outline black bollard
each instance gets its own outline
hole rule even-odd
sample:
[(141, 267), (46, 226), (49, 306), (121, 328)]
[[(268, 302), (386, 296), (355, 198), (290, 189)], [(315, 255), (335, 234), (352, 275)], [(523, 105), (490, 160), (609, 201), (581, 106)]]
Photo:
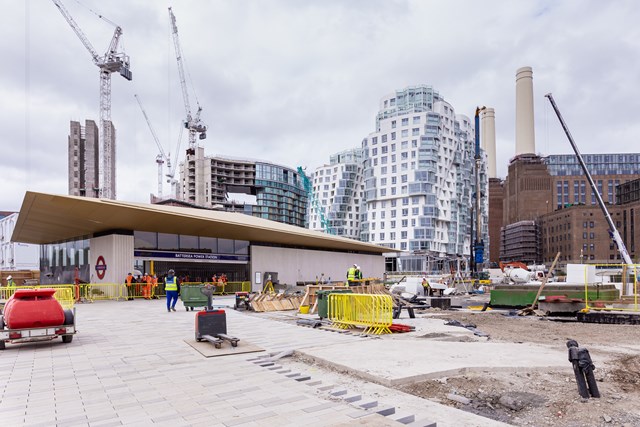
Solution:
[(568, 356), (569, 360), (572, 364), (580, 396), (584, 398), (594, 397), (599, 399), (600, 395), (593, 371), (595, 368), (590, 357), (588, 350), (585, 348), (579, 348), (579, 344), (574, 340), (568, 340), (566, 344), (568, 351)]

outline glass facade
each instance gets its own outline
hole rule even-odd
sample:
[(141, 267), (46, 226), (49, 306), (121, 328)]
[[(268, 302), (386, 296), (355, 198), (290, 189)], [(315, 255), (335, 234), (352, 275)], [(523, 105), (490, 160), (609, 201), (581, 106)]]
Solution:
[(89, 240), (87, 238), (77, 240), (43, 245), (40, 246), (40, 269), (41, 275), (40, 280), (40, 284), (68, 283), (74, 283), (76, 276), (76, 271), (80, 280), (88, 282), (90, 276), (89, 253)]
[[(623, 154), (583, 154), (582, 156), (589, 171), (592, 175), (627, 175), (640, 173), (640, 153), (625, 153)], [(584, 175), (577, 158), (574, 154), (567, 154), (565, 155), (550, 155), (544, 159), (549, 171), (552, 176), (563, 176)]]
[(249, 255), (249, 241), (193, 236), (150, 232), (134, 231), (134, 250), (157, 250), (162, 251), (222, 254)]
[(301, 227), (305, 227), (306, 221), (308, 197), (301, 178), (296, 171), (285, 167), (266, 163), (256, 163), (256, 177), (255, 181), (257, 201), (257, 206), (253, 207), (252, 212), (253, 216), (267, 219)]

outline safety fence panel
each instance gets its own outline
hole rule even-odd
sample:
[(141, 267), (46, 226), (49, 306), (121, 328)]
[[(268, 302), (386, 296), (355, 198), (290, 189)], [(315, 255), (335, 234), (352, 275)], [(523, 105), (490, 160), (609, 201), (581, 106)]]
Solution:
[(208, 282), (204, 283), (198, 282), (184, 282), (179, 285), (182, 286), (192, 286), (196, 285), (200, 286), (205, 285), (211, 285), (215, 286), (215, 290), (213, 294), (218, 295), (233, 294), (236, 292), (251, 292), (251, 282), (247, 281), (243, 282)]
[(17, 289), (55, 289), (54, 298), (59, 301), (64, 309), (72, 309), (77, 300), (78, 290), (75, 285), (19, 285), (21, 286), (9, 287), (0, 287), (0, 300), (6, 302), (13, 294)]
[[(629, 311), (637, 312), (640, 311), (639, 298), (640, 284), (638, 281), (638, 274), (640, 274), (640, 264), (584, 264), (584, 290), (585, 310), (596, 309), (596, 310)], [(600, 284), (607, 285), (615, 285), (620, 298), (612, 301), (604, 301), (600, 294), (604, 292), (601, 288)], [(598, 277), (596, 287), (589, 283), (589, 273), (588, 268), (595, 266), (596, 270), (595, 275)], [(608, 276), (607, 281), (603, 278)]]
[(126, 285), (122, 284), (108, 283), (102, 283), (98, 284), (92, 284), (80, 285), (81, 287), (82, 300), (90, 302), (101, 300), (119, 300), (126, 297), (127, 293), (125, 289)]
[(380, 334), (391, 333), (389, 328), (392, 324), (393, 320), (392, 312), (393, 308), (393, 301), (390, 295), (368, 294), (359, 294), (337, 293), (335, 294), (329, 294), (328, 303), (328, 317), (337, 328), (347, 329), (353, 327), (357, 327), (364, 328), (364, 334)]

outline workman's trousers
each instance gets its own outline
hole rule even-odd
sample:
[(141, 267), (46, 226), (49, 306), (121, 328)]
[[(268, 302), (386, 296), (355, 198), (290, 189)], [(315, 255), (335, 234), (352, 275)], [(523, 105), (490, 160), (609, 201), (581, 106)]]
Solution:
[(166, 292), (167, 310), (174, 309), (178, 299), (178, 291), (173, 291), (167, 290)]

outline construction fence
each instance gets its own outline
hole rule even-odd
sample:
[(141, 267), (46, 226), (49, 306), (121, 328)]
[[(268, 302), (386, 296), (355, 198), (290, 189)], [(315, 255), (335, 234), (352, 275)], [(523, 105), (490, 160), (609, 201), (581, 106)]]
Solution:
[(364, 328), (364, 334), (382, 334), (391, 333), (390, 327), (393, 321), (393, 300), (390, 295), (370, 294), (336, 293), (331, 293), (328, 297), (328, 317), (336, 327), (342, 329), (355, 328)]
[[(90, 302), (102, 300), (109, 300), (154, 299), (167, 296), (164, 287), (164, 283), (155, 286), (146, 283), (118, 284), (112, 283), (110, 284), (78, 284), (42, 285), (7, 287), (0, 287), (0, 301), (7, 301), (17, 289), (32, 289), (51, 288), (56, 289), (55, 298), (60, 301), (64, 308), (72, 308), (75, 302)], [(234, 294), (236, 292), (251, 292), (251, 282), (243, 282), (213, 283), (216, 288), (216, 295)], [(192, 283), (182, 283), (180, 286), (199, 286), (205, 285), (209, 283)]]

